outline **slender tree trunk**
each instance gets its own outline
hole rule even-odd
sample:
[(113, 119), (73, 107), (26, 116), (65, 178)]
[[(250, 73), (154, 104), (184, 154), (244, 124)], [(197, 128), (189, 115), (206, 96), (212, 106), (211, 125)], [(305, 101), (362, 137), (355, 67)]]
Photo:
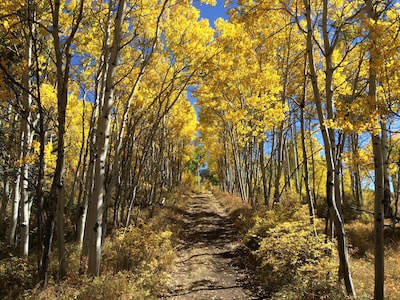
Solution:
[(244, 173), (240, 158), (239, 150), (237, 149), (238, 147), (235, 136), (235, 132), (234, 134), (233, 129), (232, 127), (229, 131), (231, 139), (232, 145), (232, 155), (233, 155), (236, 172), (237, 181), (238, 181), (240, 195), (243, 202), (247, 202), (248, 200), (248, 194), (245, 186)]
[(284, 137), (283, 122), (282, 122), (279, 128), (278, 135), (278, 140), (277, 147), (276, 152), (277, 150), (276, 169), (276, 173), (274, 185), (274, 198), (273, 200), (274, 204), (279, 202), (280, 190), (280, 182), (282, 174), (283, 168), (284, 147)]
[[(75, 194), (76, 185), (80, 178), (84, 178), (84, 172), (85, 174), (84, 166), (86, 161), (85, 160), (87, 156), (88, 149), (86, 141), (85, 123), (86, 113), (86, 104), (85, 95), (84, 95), (82, 100), (80, 101), (83, 101), (82, 122), (82, 126), (81, 145), (79, 153), (79, 157), (77, 165), (75, 170), (74, 175), (72, 186), (68, 196), (66, 197), (69, 197), (68, 208), (68, 212), (71, 212), (75, 200), (77, 201), (78, 207), (80, 201), (79, 197), (76, 197)], [(83, 175), (81, 176), (80, 177), (80, 172)]]
[(382, 116), (380, 121), (381, 131), (382, 148), (383, 164), (384, 187), (384, 217), (386, 218), (390, 218), (392, 217), (393, 211), (391, 205), (391, 193), (390, 188), (389, 169), (389, 165), (388, 161), (389, 157), (388, 150), (388, 136), (387, 123), (386, 118)]
[(2, 180), (3, 178), (3, 193), (1, 201), (0, 218), (0, 224), (3, 224), (6, 220), (6, 216), (7, 208), (10, 198), (10, 194), (11, 190), (10, 185), (10, 180), (9, 171), (5, 171)]
[(395, 193), (395, 197), (394, 202), (395, 200), (394, 206), (394, 210), (392, 219), (393, 225), (393, 235), (395, 235), (395, 227), (399, 219), (398, 218), (398, 206), (400, 195), (399, 196), (400, 186), (400, 162), (398, 162), (397, 165), (397, 182), (396, 184), (397, 188), (397, 192)]
[[(385, 188), (385, 180), (384, 167), (385, 159), (383, 150), (385, 146), (382, 141), (382, 138), (379, 132), (372, 132), (371, 134), (374, 158), (375, 180), (374, 220), (375, 253), (375, 260), (374, 264), (375, 268), (374, 300), (384, 300), (384, 295), (384, 218)], [(377, 76), (375, 68), (378, 59), (378, 50), (374, 40), (370, 40), (369, 59), (368, 97), (371, 104), (377, 106), (379, 100), (377, 98)], [(371, 39), (375, 35), (374, 28), (379, 17), (375, 10), (373, 0), (366, 0), (366, 13), (370, 20), (369, 36)], [(381, 122), (381, 130), (387, 130), (383, 125)]]
[(305, 130), (304, 112), (306, 95), (307, 73), (307, 57), (305, 57), (304, 66), (304, 75), (303, 92), (300, 104), (300, 125), (301, 141), (303, 160), (303, 175), (306, 193), (307, 202), (308, 204), (311, 224), (315, 225), (315, 213), (313, 196), (312, 195), (309, 180), (309, 173), (308, 158), (306, 145)]
[[(21, 202), (20, 200), (21, 207), (20, 212), (21, 210), (20, 219), (20, 240), (21, 238), (20, 247), (20, 253), (21, 257), (27, 258), (29, 253), (29, 235), (30, 225), (29, 227), (30, 219), (30, 199), (28, 191), (29, 185), (28, 179), (29, 175), (29, 166), (25, 164), (22, 167), (21, 185), (20, 183), (21, 191)], [(28, 136), (27, 144), (23, 147), (27, 147), (31, 144), (29, 140), (31, 138)], [(31, 151), (28, 147), (27, 151)], [(28, 134), (31, 135), (29, 130)]]
[[(94, 138), (94, 126), (95, 120), (97, 116), (97, 110), (98, 104), (93, 109), (90, 124), (90, 131), (88, 135), (88, 139), (86, 147), (86, 151), (84, 157), (84, 165), (86, 165), (87, 156), (89, 156), (89, 162), (88, 166), (87, 171), (82, 173), (81, 180), (82, 181), (81, 185), (80, 193), (81, 197), (78, 197), (78, 199), (82, 198), (79, 207), (77, 218), (77, 234), (76, 239), (79, 246), (84, 248), (85, 248), (82, 252), (82, 256), (88, 256), (88, 247), (83, 247), (85, 230), (86, 232), (87, 228), (86, 229), (87, 221), (87, 214), (89, 203), (89, 199), (91, 199), (91, 195), (93, 188), (93, 181), (94, 163), (93, 150), (95, 141)], [(84, 176), (86, 173), (86, 177)]]
[[(11, 155), (9, 152), (4, 154), (4, 164), (2, 167), (4, 173), (2, 177), (3, 187), (3, 192), (1, 200), (0, 219), (0, 225), (4, 223), (6, 220), (7, 209), (10, 201), (12, 192), (11, 187), (11, 180), (12, 178), (10, 170), (11, 170)], [(7, 112), (4, 119), (0, 121), (1, 128), (5, 124), (10, 124), (12, 117), (12, 104), (8, 104)], [(9, 141), (5, 141), (6, 147), (11, 150), (11, 140), (7, 140)], [(10, 125), (13, 126), (13, 124)]]
[(335, 174), (334, 172), (336, 186), (335, 184), (335, 194), (336, 204), (340, 213), (343, 219), (343, 198), (344, 200), (343, 194), (344, 190), (342, 186), (343, 184), (341, 175), (342, 171), (342, 167), (341, 154), (342, 154), (345, 142), (345, 137), (343, 134), (339, 134), (340, 138), (338, 143), (339, 143), (335, 148)]
[[(291, 136), (292, 140), (291, 147), (291, 151), (293, 154), (293, 167), (295, 171), (294, 176), (295, 189), (297, 193), (302, 193), (300, 192), (299, 171), (300, 173), (299, 160), (297, 134), (298, 134), (296, 126), (297, 123), (295, 119), (296, 119), (296, 115), (294, 115), (292, 121), (291, 119), (292, 126), (290, 127), (291, 129)], [(304, 110), (303, 112), (303, 118), (304, 116)], [(303, 121), (303, 127), (304, 125), (304, 119)], [(304, 137), (303, 140), (304, 142)]]
[[(314, 59), (313, 46), (313, 27), (311, 19), (311, 5), (309, 0), (304, 0), (304, 5), (306, 9), (307, 33), (307, 39), (306, 43), (310, 74), (318, 116), (321, 132), (323, 137), (327, 168), (327, 175), (326, 186), (327, 202), (330, 214), (335, 226), (337, 236), (340, 267), (340, 273), (344, 280), (347, 293), (351, 296), (355, 296), (355, 292), (349, 266), (349, 259), (346, 236), (342, 217), (338, 209), (335, 197), (335, 185), (338, 184), (335, 180), (335, 156), (332, 131), (326, 128), (323, 108)], [(333, 93), (331, 85), (332, 73), (333, 69), (331, 63), (332, 48), (329, 44), (327, 28), (327, 20), (328, 0), (323, 0), (323, 18), (322, 23), (324, 39), (324, 44), (326, 55), (327, 69), (325, 89), (326, 87), (326, 93), (328, 112), (332, 110), (332, 95)]]
[[(268, 188), (268, 199), (270, 199), (272, 188), (272, 182), (274, 173), (274, 169), (275, 161), (273, 158), (273, 153), (275, 152), (275, 148), (276, 132), (274, 129), (272, 135), (271, 141), (272, 139), (271, 152), (269, 162), (268, 164), (269, 168)], [(272, 204), (273, 206), (273, 203)]]
[(63, 183), (65, 156), (66, 109), (68, 100), (68, 92), (69, 74), (71, 58), (70, 49), (74, 36), (78, 29), (83, 13), (83, 0), (79, 4), (79, 12), (72, 25), (70, 35), (66, 37), (60, 37), (61, 26), (60, 21), (60, 14), (61, 4), (60, 0), (55, 0), (51, 7), (52, 19), (52, 39), (55, 52), (56, 75), (57, 87), (57, 158), (50, 193), (48, 215), (46, 222), (44, 242), (44, 248), (42, 256), (42, 270), (39, 271), (40, 280), (42, 285), (47, 285), (47, 274), (49, 263), (49, 259), (54, 232), (55, 223), (57, 218), (57, 232), (59, 272), (60, 279), (65, 278), (66, 274), (65, 249), (64, 228), (64, 218), (65, 192)]
[(269, 203), (268, 191), (267, 178), (265, 160), (264, 141), (261, 141), (259, 145), (260, 166), (261, 170), (262, 181), (263, 191), (264, 204), (268, 207), (270, 206)]
[(372, 140), (374, 157), (375, 175), (375, 189), (374, 222), (375, 250), (375, 277), (374, 300), (384, 300), (384, 238), (383, 232), (384, 226), (384, 179), (383, 166), (382, 141), (379, 135), (372, 134)]
[(122, 116), (121, 123), (118, 134), (118, 137), (116, 141), (114, 155), (115, 159), (111, 168), (110, 177), (111, 177), (110, 181), (105, 198), (105, 202), (106, 204), (111, 202), (111, 197), (114, 189), (118, 181), (120, 169), (120, 164), (123, 147), (123, 143), (126, 127), (128, 120), (128, 115), (130, 110), (131, 104), (136, 94), (137, 89), (143, 74), (145, 67), (143, 64), (141, 71), (138, 76), (133, 87), (132, 88), (127, 102), (125, 106), (123, 115)]
[[(284, 179), (285, 177), (284, 189), (287, 190), (286, 185), (291, 191), (292, 187), (292, 184), (291, 177), (296, 174), (296, 170), (294, 174), (292, 174), (291, 167), (291, 158), (289, 154), (289, 149), (287, 136), (285, 137), (284, 150)], [(282, 191), (279, 193), (282, 194)]]
[[(362, 207), (363, 203), (363, 196), (361, 180), (360, 169), (360, 168), (358, 161), (354, 167), (353, 165), (352, 172), (353, 184), (354, 196), (357, 204), (357, 208), (359, 211)], [(351, 148), (354, 156), (358, 156), (359, 143), (358, 142), (358, 134), (353, 134), (351, 137)]]
[(311, 128), (311, 121), (312, 120), (308, 119), (308, 135), (307, 135), (309, 142), (310, 149), (311, 155), (310, 153), (311, 161), (311, 179), (312, 185), (311, 183), (312, 195), (315, 202), (316, 204), (317, 199), (318, 187), (316, 177), (316, 164), (314, 156), (315, 154), (314, 148), (312, 135)]
[[(33, 53), (32, 49), (33, 45), (32, 36), (32, 24), (31, 20), (33, 12), (32, 11), (32, 3), (29, 1), (27, 9), (28, 27), (28, 33), (26, 37), (26, 53), (25, 57), (26, 63), (26, 69), (23, 76), (23, 84), (24, 89), (22, 97), (23, 109), (21, 123), (23, 136), (22, 141), (22, 157), (25, 158), (30, 154), (33, 135), (31, 131), (32, 114), (31, 113), (32, 97), (30, 93), (32, 89), (32, 83), (31, 81), (33, 64), (32, 63), (33, 59), (32, 58)], [(29, 182), (28, 183), (29, 174), (29, 164), (23, 163), (21, 167), (21, 202), (20, 227), (21, 245), (20, 250), (21, 256), (26, 258), (29, 253), (29, 232), (30, 210), (29, 192), (28, 194)]]
[[(69, 71), (65, 75), (62, 69), (63, 65), (61, 51), (56, 54), (58, 60), (57, 67), (57, 81), (59, 84), (57, 87), (57, 98), (58, 102), (57, 106), (58, 110), (58, 122), (57, 157), (56, 166), (50, 193), (50, 213), (49, 224), (47, 230), (48, 237), (54, 235), (49, 232), (54, 230), (54, 223), (57, 218), (57, 236), (59, 256), (60, 278), (64, 278), (66, 274), (65, 255), (64, 226), (64, 206), (65, 202), (63, 181), (65, 158), (65, 130), (67, 98), (68, 87), (65, 76), (69, 76)], [(58, 31), (54, 33), (54, 40), (56, 45), (55, 49), (61, 50), (59, 43)], [(51, 240), (48, 240), (48, 245), (45, 246), (50, 248), (51, 244)]]
[(30, 23), (32, 4), (28, 3), (26, 14), (28, 23), (29, 23), (28, 28), (29, 32), (26, 38), (25, 60), (26, 66), (22, 79), (23, 92), (22, 93), (22, 110), (20, 122), (21, 130), (21, 141), (19, 147), (19, 162), (20, 166), (17, 168), (17, 172), (14, 193), (14, 200), (12, 210), (12, 215), (9, 236), (9, 243), (15, 247), (15, 235), (18, 218), (19, 206), (21, 206), (20, 215), (20, 225), (21, 245), (20, 252), (22, 257), (27, 257), (29, 250), (29, 200), (28, 187), (29, 167), (23, 160), (30, 154), (30, 150), (32, 141), (32, 135), (30, 126), (31, 120), (31, 109), (32, 97), (30, 93), (31, 89), (32, 48), (31, 28), (32, 24)]
[(84, 234), (89, 231), (87, 219), (88, 209), (90, 207), (92, 200), (93, 181), (94, 175), (94, 163), (93, 158), (91, 158), (89, 164), (87, 172), (84, 186), (83, 197), (79, 212), (77, 230), (77, 239), (78, 245), (82, 245), (82, 255), (87, 256), (89, 252), (90, 235)]
[(102, 243), (103, 217), (104, 207), (103, 205), (106, 159), (108, 148), (110, 129), (110, 115), (114, 99), (114, 80), (116, 72), (117, 60), (120, 50), (121, 33), (125, 10), (125, 0), (120, 0), (118, 4), (118, 9), (114, 24), (113, 42), (110, 51), (110, 59), (105, 82), (105, 89), (104, 94), (101, 98), (99, 117), (97, 125), (95, 151), (96, 151), (95, 172), (93, 192), (93, 203), (92, 208), (93, 210), (90, 214), (94, 222), (94, 226), (90, 228), (92, 237), (89, 253), (88, 273), (97, 277), (100, 272), (100, 267)]
[[(46, 140), (45, 123), (45, 119), (41, 96), (40, 88), (38, 87), (36, 101), (38, 112), (38, 117), (39, 129), (38, 136), (40, 145), (39, 149), (38, 166), (38, 172), (35, 193), (36, 191), (36, 204), (37, 240), (37, 246), (38, 254), (37, 252), (38, 279), (40, 280), (41, 276), (43, 251), (44, 251), (44, 227), (43, 229), (44, 221), (44, 197), (43, 190), (45, 174), (45, 144)], [(37, 34), (34, 28), (31, 33), (33, 45), (35, 64), (35, 70), (36, 86), (40, 87), (40, 76), (39, 72), (40, 68), (39, 59), (39, 53), (37, 41)], [(36, 13), (33, 16), (34, 22), (36, 19)]]

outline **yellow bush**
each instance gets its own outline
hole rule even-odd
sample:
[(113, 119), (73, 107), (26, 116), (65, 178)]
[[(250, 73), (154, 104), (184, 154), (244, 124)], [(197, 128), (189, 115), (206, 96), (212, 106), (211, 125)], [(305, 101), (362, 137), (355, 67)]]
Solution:
[(107, 270), (114, 270), (114, 272), (123, 271), (129, 271), (132, 273), (137, 286), (140, 285), (143, 289), (156, 292), (157, 288), (161, 287), (166, 278), (166, 272), (172, 265), (175, 253), (171, 244), (171, 231), (166, 231), (156, 232), (151, 229), (149, 225), (143, 225), (139, 227), (130, 226), (126, 231), (122, 229), (117, 232), (116, 239), (112, 244), (105, 248), (104, 255), (104, 262), (107, 266)]
[(257, 262), (257, 275), (272, 294), (272, 298), (279, 299), (285, 298), (292, 299), (324, 299), (333, 294), (342, 295), (342, 291), (337, 282), (338, 265), (332, 251), (334, 247), (331, 243), (325, 243), (325, 238), (321, 234), (318, 238), (313, 234), (314, 230), (310, 222), (307, 207), (296, 202), (290, 201), (286, 203), (282, 203), (275, 206), (274, 210), (264, 211), (256, 215), (253, 219), (253, 225), (245, 237), (245, 243), (251, 250)]
[(197, 190), (197, 186), (198, 182), (197, 181), (197, 177), (191, 173), (187, 172), (186, 172), (182, 174), (182, 185), (187, 187), (188, 189)]
[(269, 288), (273, 291), (283, 290), (287, 294), (294, 293), (300, 299), (314, 299), (315, 296), (322, 297), (331, 293), (336, 285), (337, 266), (332, 257), (332, 245), (329, 243), (325, 243), (323, 237), (316, 238), (312, 233), (312, 227), (303, 221), (295, 221), (282, 223), (269, 230), (267, 236), (261, 241), (259, 250), (256, 251), (255, 254), (260, 263), (259, 272), (261, 279), (267, 283)]
[(259, 246), (260, 241), (268, 235), (268, 231), (273, 228), (278, 224), (288, 221), (300, 221), (309, 222), (308, 209), (306, 205), (302, 205), (297, 201), (289, 201), (289, 199), (287, 203), (277, 203), (273, 210), (262, 209), (257, 212), (250, 221), (251, 227), (248, 231), (245, 237), (245, 244), (252, 250), (257, 250)]
[(123, 300), (135, 299), (138, 300), (147, 299), (151, 299), (149, 291), (144, 290), (136, 284), (135, 280), (132, 275), (132, 273), (124, 271), (125, 272), (118, 272), (117, 274), (109, 275), (105, 275), (95, 278), (91, 281), (87, 282), (81, 290), (80, 294), (78, 295), (76, 299), (81, 300), (116, 299)]

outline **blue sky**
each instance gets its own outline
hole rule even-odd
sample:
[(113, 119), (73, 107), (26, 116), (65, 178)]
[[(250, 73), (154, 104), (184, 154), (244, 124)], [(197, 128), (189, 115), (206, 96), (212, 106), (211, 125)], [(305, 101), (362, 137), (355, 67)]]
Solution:
[(200, 12), (201, 18), (205, 18), (209, 19), (210, 23), (211, 26), (214, 27), (214, 22), (217, 18), (221, 17), (225, 19), (229, 18), (228, 17), (226, 13), (227, 9), (224, 6), (224, 0), (217, 0), (217, 5), (215, 6), (205, 5), (207, 4), (202, 3), (197, 0), (195, 0), (193, 3), (196, 8), (200, 9)]

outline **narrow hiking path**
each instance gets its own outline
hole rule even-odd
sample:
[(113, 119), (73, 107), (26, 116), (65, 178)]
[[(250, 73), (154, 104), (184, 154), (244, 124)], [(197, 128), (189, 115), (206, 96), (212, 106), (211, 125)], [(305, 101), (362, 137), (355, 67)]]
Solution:
[(171, 279), (168, 284), (168, 294), (162, 299), (266, 299), (260, 296), (260, 289), (252, 281), (242, 260), (244, 250), (239, 240), (239, 235), (235, 229), (234, 225), (227, 212), (217, 198), (210, 194), (192, 195), (188, 210), (184, 217), (185, 228), (181, 246), (178, 250), (178, 256), (175, 267), (170, 275)]

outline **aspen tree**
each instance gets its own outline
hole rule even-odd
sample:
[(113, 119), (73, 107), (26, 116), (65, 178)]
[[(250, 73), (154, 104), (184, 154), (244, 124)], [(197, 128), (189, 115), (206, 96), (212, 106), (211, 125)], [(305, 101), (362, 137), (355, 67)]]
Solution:
[[(22, 95), (23, 113), (21, 120), (21, 130), (22, 134), (21, 143), (21, 153), (23, 158), (27, 158), (30, 153), (33, 139), (33, 134), (31, 130), (32, 116), (31, 110), (32, 100), (31, 89), (32, 91), (32, 82), (33, 56), (33, 49), (32, 33), (34, 24), (34, 2), (29, 0), (26, 7), (25, 16), (27, 24), (25, 60), (26, 68), (23, 77), (23, 84), (24, 90)], [(29, 167), (27, 163), (22, 163), (21, 168), (21, 218), (20, 222), (21, 232), (21, 256), (26, 257), (28, 256), (29, 248), (29, 231), (30, 209), (30, 203), (28, 189)]]
[[(22, 257), (28, 256), (27, 247), (29, 244), (29, 238), (26, 234), (29, 230), (29, 212), (28, 177), (30, 160), (30, 150), (32, 138), (32, 132), (30, 126), (30, 122), (32, 122), (32, 117), (30, 104), (32, 99), (31, 92), (31, 85), (32, 47), (29, 31), (31, 3), (22, 3), (16, 5), (7, 1), (1, 7), (6, 15), (6, 19), (3, 23), (2, 30), (5, 34), (3, 51), (1, 65), (3, 85), (2, 100), (13, 99), (12, 104), (16, 113), (14, 117), (15, 125), (20, 128), (19, 132), (15, 132), (16, 138), (12, 139), (12, 135), (8, 135), (13, 144), (17, 143), (15, 148), (16, 152), (13, 158), (12, 195), (11, 213), (10, 224), (8, 232), (8, 244), (13, 247), (17, 247), (16, 233), (20, 215), (23, 215), (23, 224), (19, 223), (23, 240), (20, 244), (20, 253)], [(18, 36), (27, 43), (22, 43), (17, 40)]]
[[(118, 212), (115, 217), (119, 219), (121, 215), (125, 215), (125, 225), (129, 225), (131, 212), (134, 205), (150, 205), (159, 199), (165, 191), (166, 172), (162, 171), (162, 166), (169, 160), (164, 153), (168, 147), (169, 136), (167, 133), (169, 129), (168, 120), (175, 108), (180, 106), (181, 101), (185, 101), (183, 95), (185, 88), (197, 80), (196, 74), (200, 66), (207, 58), (206, 46), (212, 38), (212, 32), (207, 21), (203, 20), (198, 21), (199, 11), (187, 3), (166, 2), (168, 6), (153, 14), (158, 21), (154, 23), (154, 38), (160, 46), (145, 53), (152, 53), (151, 58), (146, 64), (146, 69), (138, 85), (134, 101), (131, 106), (129, 120), (130, 126), (127, 130), (130, 134), (123, 137), (123, 143), (127, 146), (124, 150), (126, 164), (123, 172), (130, 176), (121, 176), (122, 183), (117, 191), (117, 195), (126, 194), (116, 198), (117, 211), (126, 209), (126, 213)], [(162, 32), (165, 38), (160, 40), (158, 34)], [(144, 195), (149, 195), (146, 200), (142, 199)], [(121, 188), (125, 185), (130, 188)]]
[(311, 188), (309, 180), (309, 172), (308, 157), (306, 143), (305, 127), (304, 112), (307, 94), (306, 88), (307, 84), (307, 57), (305, 57), (304, 64), (304, 80), (302, 93), (299, 105), (300, 109), (300, 125), (301, 141), (303, 164), (303, 177), (305, 186), (307, 201), (309, 209), (310, 219), (311, 223), (314, 225), (315, 221), (315, 217), (314, 200), (313, 196), (311, 192)]
[(5, 137), (9, 135), (6, 128), (11, 121), (11, 115), (12, 107), (9, 103), (5, 105), (1, 106), (0, 110), (1, 109), (5, 112), (2, 116), (0, 122), (0, 132), (2, 133), (3, 137), (1, 153), (2, 168), (0, 172), (1, 172), (2, 176), (3, 192), (1, 199), (0, 218), (0, 224), (3, 224), (6, 220), (6, 214), (7, 208), (11, 198), (11, 176), (9, 168), (10, 154), (6, 149), (9, 148), (9, 143)]
[[(373, 149), (375, 178), (374, 177), (375, 187), (374, 214), (374, 233), (375, 243), (374, 260), (375, 272), (374, 299), (379, 300), (384, 300), (384, 235), (383, 233), (384, 225), (385, 179), (384, 174), (384, 159), (383, 147), (385, 147), (383, 140), (383, 131), (386, 130), (384, 123), (387, 121), (381, 116), (379, 116), (379, 102), (377, 90), (377, 73), (379, 60), (378, 39), (378, 27), (379, 15), (383, 12), (378, 12), (379, 5), (370, 0), (365, 0), (365, 7), (366, 15), (369, 19), (368, 34), (370, 39), (369, 44), (369, 66), (368, 89), (368, 99), (373, 109), (378, 111), (378, 118), (376, 126), (371, 132), (371, 136)], [(382, 131), (380, 133), (379, 126)]]
[[(39, 276), (40, 280), (43, 285), (47, 285), (47, 274), (49, 263), (49, 258), (54, 231), (55, 222), (57, 218), (57, 231), (59, 271), (60, 278), (65, 278), (66, 272), (64, 230), (64, 210), (65, 198), (64, 181), (65, 155), (66, 112), (68, 100), (68, 91), (71, 62), (71, 49), (74, 37), (80, 25), (83, 15), (83, 0), (79, 1), (76, 6), (77, 14), (72, 19), (63, 18), (61, 0), (50, 1), (51, 15), (51, 33), (54, 50), (55, 59), (57, 90), (57, 160), (50, 192), (49, 207), (49, 214), (44, 231), (44, 248), (41, 257), (42, 267), (39, 271)], [(72, 23), (65, 25), (71, 31), (63, 32), (63, 21), (68, 21)]]
[[(234, 178), (236, 184), (235, 188), (240, 194), (243, 201), (255, 204), (255, 185), (261, 184), (257, 163), (259, 157), (258, 153), (259, 143), (264, 140), (264, 134), (273, 127), (275, 123), (280, 122), (284, 119), (284, 112), (287, 108), (286, 104), (278, 101), (282, 88), (279, 84), (279, 76), (273, 68), (269, 57), (257, 52), (258, 47), (262, 48), (259, 40), (253, 38), (253, 33), (247, 31), (246, 23), (234, 22), (230, 23), (219, 20), (216, 23), (217, 38), (213, 46), (218, 56), (212, 59), (212, 64), (208, 65), (207, 75), (195, 94), (202, 109), (215, 116), (219, 122), (214, 124), (220, 126), (221, 133), (220, 137), (222, 141), (228, 137), (227, 149), (230, 157), (226, 162), (231, 161), (235, 171)], [(207, 118), (204, 122), (209, 123), (211, 118)], [(225, 132), (226, 138), (221, 135)]]
[(107, 71), (104, 78), (105, 82), (104, 94), (101, 95), (99, 106), (99, 117), (97, 121), (95, 148), (95, 161), (94, 182), (92, 198), (92, 206), (89, 207), (90, 210), (89, 215), (91, 228), (89, 227), (91, 237), (90, 241), (88, 273), (92, 275), (98, 276), (100, 272), (100, 267), (102, 240), (103, 218), (104, 207), (103, 202), (106, 159), (110, 134), (110, 123), (111, 111), (114, 99), (114, 84), (117, 62), (120, 50), (122, 27), (124, 21), (126, 0), (121, 0), (116, 3), (117, 7), (117, 12), (115, 18), (112, 45), (111, 43), (110, 52), (109, 61), (106, 62), (107, 66)]
[[(335, 198), (338, 194), (334, 188), (340, 183), (335, 181), (335, 169), (338, 165), (336, 161), (336, 154), (334, 150), (335, 143), (334, 130), (331, 128), (327, 128), (324, 114), (324, 110), (322, 106), (321, 90), (318, 83), (318, 78), (314, 56), (313, 30), (311, 1), (305, 0), (303, 2), (305, 8), (306, 26), (306, 44), (308, 63), (315, 103), (317, 110), (319, 122), (324, 143), (327, 170), (326, 191), (327, 202), (330, 214), (334, 224), (337, 236), (339, 257), (340, 261), (340, 274), (344, 279), (347, 292), (350, 296), (355, 296), (355, 292), (349, 266), (349, 257), (343, 219), (338, 207), (340, 200)], [(325, 89), (327, 120), (333, 120), (333, 92), (332, 81), (334, 68), (332, 62), (332, 56), (337, 40), (330, 41), (328, 30), (328, 1), (324, 0), (322, 7), (322, 31), (324, 51), (324, 55), (326, 66)]]
[[(11, 53), (4, 53), (1, 68), (4, 78), (4, 82), (8, 87), (3, 91), (3, 96), (9, 91), (13, 91), (15, 99), (10, 102), (10, 107), (14, 107), (13, 111), (17, 113), (13, 119), (20, 124), (21, 136), (16, 135), (19, 145), (18, 157), (15, 157), (14, 166), (16, 170), (16, 187), (13, 191), (12, 217), (9, 229), (9, 242), (14, 246), (16, 227), (19, 220), (20, 236), (20, 253), (22, 257), (27, 257), (29, 253), (30, 217), (30, 211), (34, 198), (34, 194), (30, 192), (34, 186), (31, 174), (35, 172), (35, 155), (32, 145), (34, 138), (34, 131), (38, 121), (36, 109), (36, 104), (39, 99), (39, 95), (36, 91), (40, 81), (38, 74), (38, 56), (36, 36), (37, 21), (36, 16), (38, 8), (36, 1), (28, 1), (20, 3), (5, 1), (1, 8), (4, 15), (4, 19), (2, 31), (5, 44), (1, 45)], [(11, 190), (7, 190), (7, 197), (9, 197)], [(12, 46), (6, 46), (9, 41)], [(6, 97), (12, 99), (11, 94)], [(12, 144), (7, 145), (11, 148)]]

